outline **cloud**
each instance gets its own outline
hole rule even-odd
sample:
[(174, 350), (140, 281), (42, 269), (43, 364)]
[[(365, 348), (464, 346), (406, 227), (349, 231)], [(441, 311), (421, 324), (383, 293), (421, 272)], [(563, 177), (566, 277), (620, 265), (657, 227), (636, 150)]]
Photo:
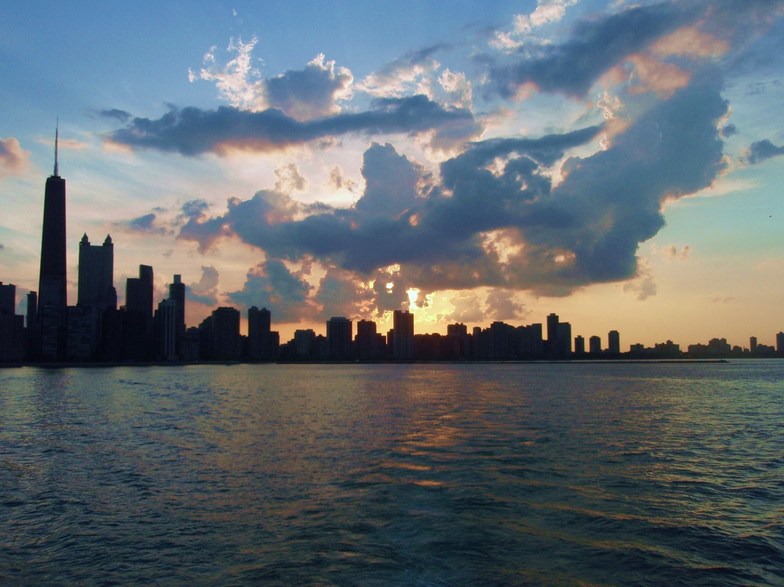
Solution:
[(157, 214), (152, 212), (124, 222), (117, 223), (116, 226), (135, 232), (151, 234), (172, 234), (171, 230), (165, 227), (156, 224)]
[(209, 306), (215, 306), (218, 302), (219, 271), (212, 266), (201, 266), (202, 274), (200, 281), (186, 285), (186, 300), (191, 301)]
[(492, 87), (503, 96), (510, 97), (515, 95), (521, 86), (532, 84), (546, 92), (560, 92), (581, 98), (600, 76), (630, 55), (643, 51), (658, 39), (679, 27), (690, 10), (663, 3), (654, 5), (634, 7), (599, 19), (581, 21), (575, 27), (572, 38), (565, 43), (558, 45), (544, 44), (537, 47), (521, 47), (517, 55), (517, 61), (507, 65), (499, 65), (492, 68), (490, 72)]
[(371, 74), (356, 84), (356, 90), (378, 97), (402, 97), (411, 93), (420, 94), (429, 94), (430, 82), (430, 76), (438, 69), (439, 64), (432, 55), (449, 47), (443, 44), (437, 44), (414, 51), (409, 52), (385, 65), (378, 71)]
[(651, 262), (647, 259), (641, 259), (638, 265), (637, 273), (634, 279), (626, 282), (623, 286), (623, 292), (634, 294), (637, 300), (643, 301), (657, 294), (657, 286), (653, 278)]
[(665, 250), (665, 254), (667, 258), (674, 260), (685, 260), (689, 257), (691, 250), (690, 245), (684, 245), (682, 248), (678, 249), (678, 247), (674, 245), (669, 245)]
[(334, 267), (329, 269), (325, 276), (320, 280), (314, 300), (321, 308), (319, 317), (325, 320), (333, 316), (342, 316), (354, 319), (370, 315), (373, 310), (374, 291), (361, 281), (357, 277), (353, 272)]
[[(378, 270), (397, 265), (395, 283), (406, 289), (395, 294), (394, 308), (405, 302), (405, 291), (412, 287), (426, 292), (487, 286), (504, 290), (529, 290), (539, 295), (565, 295), (588, 284), (627, 280), (638, 274), (638, 245), (654, 236), (665, 223), (661, 211), (664, 202), (705, 189), (724, 171), (726, 163), (718, 127), (729, 108), (721, 96), (721, 78), (708, 69), (670, 97), (655, 103), (614, 138), (613, 146), (582, 157), (570, 157), (562, 169), (560, 183), (553, 185), (552, 167), (572, 149), (586, 146), (603, 132), (600, 126), (535, 138), (499, 138), (471, 143), (462, 154), (443, 162), (436, 177), (389, 145), (374, 144), (366, 151), (362, 168), (366, 188), (352, 208), (301, 205), (279, 190), (260, 190), (250, 200), (230, 199), (225, 214), (211, 217), (198, 205), (181, 230), (180, 237), (198, 241), (203, 251), (222, 236), (234, 236), (264, 251), (269, 257), (295, 262), (307, 255), (329, 266), (352, 272), (367, 283)], [(382, 279), (374, 285), (376, 308), (386, 293)], [(645, 283), (642, 293), (649, 296), (652, 286)]]
[(528, 313), (522, 303), (518, 302), (515, 298), (516, 292), (512, 290), (502, 289), (493, 289), (488, 294), (485, 304), (485, 316), (501, 321), (506, 320), (520, 320), (526, 317)]
[(307, 181), (300, 173), (296, 164), (291, 163), (283, 167), (275, 170), (275, 174), (278, 178), (275, 184), (275, 190), (285, 194), (290, 194), (295, 191), (303, 191), (307, 186)]
[(442, 318), (450, 322), (469, 323), (480, 322), (485, 320), (486, 316), (478, 295), (472, 292), (461, 292), (449, 299), (455, 311)]
[(309, 295), (312, 287), (307, 281), (291, 272), (282, 261), (275, 259), (269, 259), (260, 263), (248, 272), (245, 283), (242, 290), (228, 293), (228, 298), (234, 303), (246, 309), (252, 306), (272, 308), (274, 315), (274, 319), (279, 322), (290, 323), (312, 318), (316, 313), (316, 309)]
[(258, 41), (255, 36), (247, 44), (240, 39), (231, 39), (227, 50), (237, 55), (224, 65), (218, 65), (215, 46), (203, 57), (203, 66), (198, 73), (189, 70), (189, 81), (203, 80), (215, 82), (221, 96), (237, 109), (257, 112), (272, 108), (280, 110), (293, 119), (301, 121), (335, 114), (340, 111), (338, 101), (350, 99), (353, 77), (349, 69), (336, 66), (335, 61), (327, 61), (323, 54), (319, 54), (301, 70), (290, 70), (268, 79), (262, 79), (260, 71), (252, 65), (252, 53)]
[(520, 47), (535, 29), (562, 20), (565, 15), (567, 8), (577, 3), (579, 0), (537, 0), (537, 6), (531, 14), (517, 14), (514, 18), (513, 31), (509, 32), (497, 31), (490, 42), (491, 46), (503, 51), (512, 51)]
[(295, 119), (306, 120), (338, 113), (340, 110), (337, 101), (350, 99), (353, 76), (346, 67), (336, 67), (335, 61), (325, 61), (324, 54), (319, 54), (302, 70), (285, 72), (266, 81), (266, 100), (268, 107), (279, 109)]
[(111, 133), (106, 137), (109, 142), (136, 148), (146, 148), (192, 156), (208, 153), (224, 154), (232, 148), (258, 152), (276, 151), (315, 140), (355, 133), (374, 134), (404, 133), (415, 134), (430, 130), (447, 132), (453, 127), (459, 128), (465, 139), (479, 133), (481, 128), (469, 111), (464, 109), (446, 109), (422, 95), (404, 98), (377, 99), (373, 102), (369, 111), (336, 115), (305, 122), (299, 121), (276, 109), (270, 109), (259, 112), (249, 112), (230, 107), (220, 107), (216, 110), (203, 110), (193, 107), (180, 109), (173, 107), (159, 119), (136, 118), (127, 126)]
[(23, 149), (16, 138), (11, 137), (9, 138), (0, 138), (0, 179), (12, 175), (17, 175), (23, 173), (29, 166), (30, 152)]
[(725, 138), (729, 138), (729, 137), (737, 134), (738, 130), (735, 124), (730, 123), (724, 126), (721, 130), (721, 136)]
[(352, 193), (356, 191), (357, 187), (357, 183), (349, 178), (345, 177), (343, 170), (338, 165), (330, 171), (329, 182), (330, 187), (336, 190), (340, 190), (344, 189)]
[(100, 110), (94, 111), (101, 117), (119, 121), (120, 122), (124, 123), (131, 119), (132, 115), (128, 112), (118, 109), (106, 109), (104, 110)]
[(766, 139), (752, 143), (745, 158), (750, 164), (754, 165), (762, 162), (768, 159), (782, 155), (784, 155), (784, 146), (776, 146), (770, 141)]

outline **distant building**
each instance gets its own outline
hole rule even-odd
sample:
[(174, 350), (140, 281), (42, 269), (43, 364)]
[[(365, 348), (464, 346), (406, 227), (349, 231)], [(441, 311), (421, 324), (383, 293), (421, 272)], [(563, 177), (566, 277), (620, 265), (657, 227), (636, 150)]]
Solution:
[(153, 267), (145, 265), (139, 265), (139, 278), (128, 278), (126, 282), (126, 298), (123, 316), (123, 353), (123, 359), (134, 361), (145, 361), (154, 358), (155, 353), (153, 321)]
[[(98, 353), (102, 338), (103, 318), (106, 311), (110, 309), (116, 309), (117, 295), (113, 283), (113, 244), (110, 236), (107, 236), (102, 245), (91, 245), (88, 236), (84, 233), (79, 245), (78, 286), (77, 305), (80, 309), (78, 313), (69, 311), (69, 326), (74, 321), (74, 328), (78, 322), (79, 333), (68, 334), (68, 356), (74, 358), (78, 357), (82, 360), (94, 358)], [(89, 349), (84, 357), (83, 341), (89, 341)], [(85, 328), (90, 332), (85, 332)]]
[(0, 280), (0, 315), (15, 315), (15, 308), (16, 286), (12, 284), (4, 284)]
[(581, 335), (577, 335), (574, 340), (574, 354), (580, 356), (585, 355), (585, 338)]
[(155, 322), (156, 338), (158, 345), (157, 352), (159, 360), (168, 361), (174, 361), (180, 358), (179, 352), (177, 320), (178, 316), (178, 305), (176, 299), (168, 298), (158, 303), (158, 308), (155, 314)]
[(116, 293), (113, 283), (113, 269), (114, 254), (112, 239), (108, 234), (102, 245), (91, 245), (85, 232), (79, 244), (78, 287), (77, 305), (98, 307), (101, 311), (109, 307), (116, 307)]
[(125, 307), (127, 311), (137, 312), (151, 319), (153, 312), (153, 267), (145, 265), (139, 265), (139, 278), (128, 278), (126, 282), (126, 294)]
[(393, 313), (393, 328), (392, 355), (394, 359), (403, 360), (414, 359), (414, 315), (407, 310), (395, 310)]
[(181, 275), (175, 274), (173, 277), (173, 283), (169, 284), (169, 299), (174, 301), (175, 319), (175, 353), (180, 359), (183, 356), (182, 347), (184, 341), (186, 329), (185, 318), (185, 305), (186, 301), (185, 294), (185, 285), (181, 280)]
[(377, 332), (377, 326), (375, 322), (370, 320), (360, 320), (357, 324), (357, 333), (355, 339), (355, 348), (357, 357), (360, 361), (375, 360), (383, 358), (385, 353), (385, 348), (384, 337)]
[(601, 344), (601, 338), (596, 335), (589, 337), (589, 353), (592, 355), (600, 355), (602, 351)]
[(232, 361), (239, 360), (241, 355), (240, 324), (240, 314), (237, 309), (230, 307), (220, 307), (212, 312), (212, 317), (213, 321), (212, 326), (213, 330), (214, 360)]
[(780, 332), (776, 334), (776, 351), (779, 356), (784, 356), (784, 332)]
[(295, 331), (293, 339), (294, 347), (294, 358), (299, 359), (308, 359), (312, 358), (314, 351), (313, 347), (315, 342), (316, 334), (312, 329), (299, 329)]
[(279, 340), (278, 332), (271, 332), (271, 312), (266, 308), (258, 309), (255, 305), (248, 309), (248, 358), (252, 361), (268, 361), (275, 360), (278, 354)]
[(567, 359), (571, 357), (571, 351), (572, 335), (571, 324), (568, 322), (559, 322), (557, 329), (556, 358), (561, 359)]
[(612, 330), (608, 332), (608, 353), (614, 355), (620, 355), (621, 351), (620, 344), (620, 333), (616, 330)]
[(21, 362), (24, 358), (26, 343), (24, 324), (24, 317), (15, 313), (16, 286), (12, 284), (4, 284), (0, 281), (0, 362)]
[(352, 321), (344, 317), (332, 317), (326, 323), (328, 354), (330, 360), (349, 360), (353, 359), (352, 342), (353, 330)]

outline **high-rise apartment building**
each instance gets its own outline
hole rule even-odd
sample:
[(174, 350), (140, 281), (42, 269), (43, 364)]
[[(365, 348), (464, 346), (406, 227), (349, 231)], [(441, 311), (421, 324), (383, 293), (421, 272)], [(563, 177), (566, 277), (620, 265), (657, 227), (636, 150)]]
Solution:
[(91, 245), (88, 236), (84, 234), (79, 245), (78, 286), (77, 306), (92, 306), (102, 311), (110, 307), (116, 307), (116, 291), (113, 284), (113, 272), (114, 250), (111, 238), (108, 234), (102, 245)]
[(621, 351), (620, 346), (620, 333), (616, 330), (611, 330), (608, 334), (608, 352), (613, 355), (619, 355)]
[(394, 359), (401, 359), (406, 360), (414, 358), (414, 315), (407, 310), (395, 310), (393, 313), (393, 328), (392, 355)]
[(328, 356), (330, 360), (349, 360), (353, 358), (352, 346), (353, 328), (352, 321), (344, 317), (332, 317), (326, 323), (327, 338)]
[(62, 359), (65, 355), (67, 308), (66, 275), (66, 181), (59, 175), (58, 152), (59, 128), (55, 138), (55, 157), (53, 174), (47, 178), (45, 187), (38, 297), (37, 323), (34, 327), (35, 353), (39, 358), (46, 360)]

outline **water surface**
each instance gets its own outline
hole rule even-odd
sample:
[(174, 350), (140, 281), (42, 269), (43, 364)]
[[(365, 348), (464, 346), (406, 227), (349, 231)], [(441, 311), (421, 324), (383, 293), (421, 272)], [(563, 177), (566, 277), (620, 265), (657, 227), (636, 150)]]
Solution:
[(703, 364), (261, 365), (67, 369), (12, 369), (0, 371), (0, 581), (4, 584), (333, 585), (783, 585), (784, 569), (784, 360)]

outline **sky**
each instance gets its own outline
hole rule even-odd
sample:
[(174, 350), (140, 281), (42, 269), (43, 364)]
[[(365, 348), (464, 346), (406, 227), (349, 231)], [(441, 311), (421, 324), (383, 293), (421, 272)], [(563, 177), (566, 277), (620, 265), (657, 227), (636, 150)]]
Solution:
[(414, 311), (416, 332), (446, 332), (447, 323), (486, 326), (497, 319), (515, 325), (542, 322), (554, 311), (584, 337), (620, 330), (622, 347), (673, 340), (683, 346), (717, 337), (747, 347), (750, 335), (769, 345), (784, 328), (784, 81), (784, 0), (644, 1), (604, 0), (532, 0), (475, 2), (237, 1), (43, 2), (0, 2), (0, 281), (17, 284), (18, 312), (25, 313), (25, 293), (37, 288), (44, 181), (52, 173), (55, 127), (59, 124), (59, 171), (67, 181), (69, 302), (75, 304), (78, 243), (84, 233), (97, 245), (110, 233), (115, 245), (115, 285), (122, 305), (126, 278), (137, 275), (139, 263), (154, 266), (156, 303), (178, 273), (187, 287), (187, 324), (196, 325), (217, 306), (268, 307), (284, 341), (299, 327), (323, 332), (326, 318), (374, 319), (385, 333), (395, 308)]

